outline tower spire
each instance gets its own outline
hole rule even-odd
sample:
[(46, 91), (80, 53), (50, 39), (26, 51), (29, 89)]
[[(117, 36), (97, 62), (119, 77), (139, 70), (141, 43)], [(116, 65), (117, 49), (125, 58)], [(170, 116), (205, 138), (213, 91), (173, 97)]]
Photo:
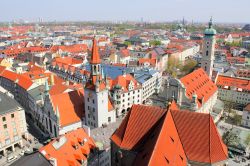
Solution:
[(92, 54), (90, 63), (93, 64), (100, 64), (101, 62), (98, 49), (97, 42), (94, 36), (92, 50)]
[(209, 22), (209, 28), (212, 28), (213, 22), (213, 20), (212, 15)]

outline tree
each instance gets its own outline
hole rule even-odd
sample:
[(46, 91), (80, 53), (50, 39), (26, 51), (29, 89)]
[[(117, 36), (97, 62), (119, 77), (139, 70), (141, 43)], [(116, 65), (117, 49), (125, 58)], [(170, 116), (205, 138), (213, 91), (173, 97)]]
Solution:
[(240, 140), (240, 139), (237, 133), (236, 133), (231, 129), (227, 131), (223, 134), (222, 138), (224, 142), (227, 146), (231, 146), (239, 144)]
[(175, 78), (176, 76), (177, 78), (177, 69), (179, 69), (181, 67), (180, 62), (176, 59), (172, 57), (171, 57), (168, 59), (166, 72)]
[(185, 64), (182, 68), (181, 71), (186, 73), (190, 73), (196, 66), (197, 65), (197, 61), (193, 60), (194, 59), (191, 59), (187, 60)]
[(131, 44), (131, 42), (127, 41), (125, 41), (124, 44), (128, 46), (132, 45)]
[(231, 116), (231, 120), (233, 125), (240, 125), (241, 124), (242, 116), (237, 114), (234, 110), (232, 117)]
[(150, 46), (157, 46), (161, 45), (161, 41), (157, 40), (153, 40), (149, 42)]
[(244, 141), (244, 143), (248, 146), (250, 146), (250, 134), (248, 134), (248, 135)]
[(227, 112), (227, 118), (229, 118), (231, 113), (232, 113), (233, 109), (232, 111), (233, 107), (233, 103), (231, 102), (225, 101), (224, 104), (224, 109), (226, 114)]

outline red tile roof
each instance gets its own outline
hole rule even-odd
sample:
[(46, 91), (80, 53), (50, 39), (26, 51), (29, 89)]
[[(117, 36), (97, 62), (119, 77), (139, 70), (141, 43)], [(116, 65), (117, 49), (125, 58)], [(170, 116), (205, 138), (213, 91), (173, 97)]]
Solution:
[[(57, 165), (61, 166), (68, 165), (75, 166), (79, 166), (83, 165), (79, 162), (80, 160), (87, 161), (89, 154), (90, 156), (90, 151), (94, 149), (96, 147), (95, 143), (93, 139), (87, 135), (83, 128), (79, 128), (79, 129), (69, 132), (64, 135), (59, 137), (60, 138), (55, 139), (48, 144), (38, 150), (42, 154), (43, 154), (46, 159), (49, 160), (52, 158), (56, 159), (57, 163)], [(55, 144), (59, 144), (58, 141), (62, 141), (61, 145), (57, 145)]]
[(174, 111), (170, 110), (174, 121), (184, 149), (188, 159), (192, 161), (203, 163), (214, 163), (228, 159), (228, 153), (226, 145), (223, 142), (221, 138), (213, 121), (213, 118), (209, 114), (197, 113), (189, 111)]
[(101, 59), (100, 59), (98, 47), (96, 39), (94, 37), (93, 41), (92, 52), (91, 60), (90, 63), (93, 64), (100, 64), (101, 63)]
[(186, 95), (191, 101), (193, 94), (196, 94), (198, 98), (198, 107), (200, 107), (217, 91), (217, 87), (209, 78), (205, 72), (202, 68), (200, 68), (185, 76), (180, 79), (181, 83), (183, 84), (186, 89)]
[(227, 152), (227, 148), (223, 142), (217, 130), (212, 118), (209, 114), (197, 113), (189, 111), (184, 111), (169, 109), (169, 111), (157, 107), (138, 105), (134, 105), (128, 113), (118, 129), (114, 133), (110, 139), (120, 148), (136, 154), (136, 157), (133, 164), (136, 165), (175, 165), (182, 166), (186, 165), (186, 160), (193, 161), (200, 163), (213, 164), (218, 162), (227, 160), (228, 157)]
[(80, 64), (84, 61), (80, 59), (76, 59), (72, 57), (57, 57), (59, 58), (55, 58), (53, 61), (54, 63), (58, 64), (71, 65)]
[(126, 57), (130, 56), (130, 51), (127, 49), (121, 49), (119, 52), (122, 57)]
[(124, 75), (125, 76), (121, 75), (116, 78), (117, 79), (111, 80), (110, 81), (110, 85), (111, 89), (115, 87), (113, 86), (120, 85), (123, 89), (123, 91), (127, 92), (129, 91), (128, 87), (129, 89), (129, 85), (131, 81), (134, 83), (134, 89), (137, 89), (141, 87), (137, 81), (136, 81), (132, 75), (128, 74)]
[(239, 77), (243, 77), (250, 78), (250, 70), (246, 69), (241, 69), (237, 70), (237, 76)]
[(247, 105), (244, 109), (245, 110), (249, 112), (250, 112), (250, 103), (248, 104)]
[(227, 76), (219, 75), (216, 82), (216, 85), (219, 87), (227, 89), (231, 87), (232, 88), (237, 88), (237, 90), (241, 91), (245, 90), (246, 91), (250, 91), (250, 80), (241, 78), (231, 77)]
[(169, 108), (169, 110), (179, 110), (179, 107), (175, 101), (176, 100), (173, 100), (170, 105)]
[(5, 66), (1, 66), (0, 64), (0, 77), (1, 75), (5, 70), (7, 68)]
[(61, 126), (65, 126), (81, 121), (84, 116), (84, 97), (81, 91), (73, 91), (69, 92), (60, 94), (52, 95), (50, 98), (55, 112), (57, 108), (58, 106), (60, 117), (60, 122)]
[(156, 64), (156, 59), (144, 58), (140, 58), (138, 61), (139, 65), (144, 65), (145, 63), (149, 63), (150, 65), (155, 66)]
[(31, 81), (32, 80), (24, 76), (13, 72), (8, 70), (4, 70), (1, 75), (3, 77), (13, 82), (18, 84), (21, 87), (26, 90), (30, 87), (32, 87), (30, 86), (34, 83)]
[(123, 149), (132, 150), (149, 131), (155, 124), (166, 112), (167, 111), (158, 107), (148, 106), (133, 105), (130, 111), (122, 122), (120, 126), (111, 137), (112, 141), (114, 141), (117, 145)]
[(65, 45), (56, 46), (52, 46), (50, 49), (50, 51), (55, 52), (59, 51), (60, 50), (64, 51), (62, 52), (78, 53), (83, 52), (87, 52), (88, 48), (86, 44), (74, 44), (76, 45), (63, 46)]

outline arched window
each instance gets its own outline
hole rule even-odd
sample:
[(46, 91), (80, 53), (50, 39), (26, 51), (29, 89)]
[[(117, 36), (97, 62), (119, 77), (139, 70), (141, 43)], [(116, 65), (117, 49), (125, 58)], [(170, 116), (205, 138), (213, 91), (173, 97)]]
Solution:
[(94, 66), (94, 72), (96, 72), (96, 66)]
[(55, 125), (54, 126), (54, 136), (57, 137), (57, 129)]
[(206, 52), (206, 56), (208, 56), (208, 49)]
[(52, 134), (52, 123), (50, 118), (49, 120), (49, 125), (50, 131)]

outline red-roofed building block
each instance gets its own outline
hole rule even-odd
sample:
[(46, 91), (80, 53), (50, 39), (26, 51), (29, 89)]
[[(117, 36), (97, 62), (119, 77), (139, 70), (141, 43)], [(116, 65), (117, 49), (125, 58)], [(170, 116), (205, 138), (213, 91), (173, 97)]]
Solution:
[(170, 78), (168, 81), (166, 89), (166, 98), (171, 101), (172, 99), (176, 99), (178, 106), (179, 104), (181, 108), (188, 108), (194, 111), (206, 113), (208, 113), (213, 110), (212, 109), (216, 102), (217, 98), (218, 89), (216, 85), (211, 81), (205, 72), (202, 68), (200, 68), (185, 76), (180, 79)]
[(218, 164), (221, 165), (226, 164), (228, 157), (228, 153), (226, 145), (223, 142), (219, 134), (211, 116), (208, 114), (198, 113), (187, 111), (174, 110), (169, 108), (167, 109), (162, 109), (157, 107), (138, 105), (133, 105), (133, 106), (121, 124), (119, 128), (115, 131), (111, 137), (111, 165), (159, 165), (163, 166), (172, 165), (185, 166), (189, 164), (198, 166)]

